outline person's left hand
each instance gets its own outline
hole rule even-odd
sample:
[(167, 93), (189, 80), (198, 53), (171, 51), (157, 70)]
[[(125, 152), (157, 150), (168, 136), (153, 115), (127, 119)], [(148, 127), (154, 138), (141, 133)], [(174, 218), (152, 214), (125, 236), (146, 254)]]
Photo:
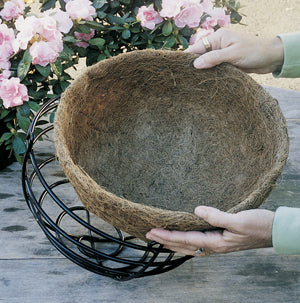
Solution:
[[(149, 239), (161, 243), (166, 248), (185, 255), (202, 256), (209, 255), (213, 253), (226, 253), (230, 252), (257, 248), (268, 247), (272, 246), (272, 225), (274, 214), (272, 211), (261, 209), (246, 210), (235, 214), (226, 213), (214, 208), (205, 206), (200, 206), (195, 209), (195, 214), (213, 226), (221, 228), (220, 230), (203, 232), (193, 231), (184, 232), (182, 231), (172, 231), (161, 229), (153, 229), (145, 235)], [(194, 252), (199, 248), (204, 248), (203, 253), (199, 255)]]

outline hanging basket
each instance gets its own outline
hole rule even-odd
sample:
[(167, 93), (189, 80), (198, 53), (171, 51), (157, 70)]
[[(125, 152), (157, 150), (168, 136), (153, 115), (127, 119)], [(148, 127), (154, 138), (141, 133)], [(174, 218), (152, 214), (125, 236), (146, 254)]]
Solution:
[(63, 95), (57, 111), (54, 126), (55, 143), (59, 161), (85, 207), (91, 212), (125, 232), (144, 240), (147, 232), (153, 227), (181, 230), (205, 230), (213, 228), (192, 213), (197, 205), (209, 205), (231, 213), (259, 207), (270, 193), (286, 162), (288, 154), (288, 140), (286, 123), (277, 101), (250, 77), (231, 65), (225, 64), (206, 70), (198, 70), (193, 67), (195, 56), (184, 52), (143, 50), (122, 54), (92, 66), (67, 89)]

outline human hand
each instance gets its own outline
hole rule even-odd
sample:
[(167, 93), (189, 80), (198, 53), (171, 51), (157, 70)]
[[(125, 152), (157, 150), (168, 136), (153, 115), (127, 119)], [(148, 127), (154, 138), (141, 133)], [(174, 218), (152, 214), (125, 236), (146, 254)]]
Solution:
[(181, 231), (172, 231), (160, 229), (153, 229), (145, 235), (149, 239), (161, 243), (166, 248), (185, 255), (191, 255), (195, 256), (195, 250), (202, 247), (206, 250), (199, 256), (204, 256), (208, 254), (217, 253), (226, 253), (230, 252), (257, 248), (268, 247), (272, 246), (272, 226), (274, 215), (272, 211), (260, 209), (247, 210), (234, 214), (223, 212), (215, 208), (204, 206), (200, 206), (195, 209), (195, 214), (213, 226), (221, 228), (224, 230), (208, 231), (204, 232), (192, 231), (185, 232)]
[(223, 62), (227, 62), (232, 64), (246, 72), (251, 73), (261, 73), (261, 74), (273, 72), (280, 70), (282, 66), (284, 57), (284, 51), (281, 39), (277, 37), (272, 39), (262, 39), (257, 37), (253, 37), (231, 31), (225, 28), (221, 28), (207, 37), (212, 47), (212, 51), (206, 53), (206, 49), (201, 39), (184, 51), (201, 55), (194, 61), (194, 65), (196, 68), (203, 69), (210, 68)]

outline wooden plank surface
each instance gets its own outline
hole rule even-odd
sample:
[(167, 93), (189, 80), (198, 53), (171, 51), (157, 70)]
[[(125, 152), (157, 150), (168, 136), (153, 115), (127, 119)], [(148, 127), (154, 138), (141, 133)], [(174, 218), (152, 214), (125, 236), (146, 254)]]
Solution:
[[(15, 163), (0, 172), (0, 302), (16, 302), (20, 303), (35, 302), (56, 302), (60, 303), (75, 302), (177, 302), (249, 303), (299, 302), (300, 294), (300, 256), (277, 256), (272, 249), (264, 249), (192, 259), (172, 271), (155, 276), (137, 279), (126, 282), (119, 282), (90, 272), (81, 268), (64, 257), (50, 244), (36, 222), (29, 210), (24, 199), (21, 184), (21, 167)], [(290, 139), (290, 151), (288, 163), (276, 187), (266, 202), (263, 207), (274, 210), (280, 205), (295, 206), (300, 206), (300, 92), (267, 87), (266, 89), (278, 100), (287, 119)], [(62, 187), (57, 193), (61, 197), (73, 203), (80, 203), (74, 193)], [(51, 140), (41, 143), (37, 156), (42, 158), (50, 153), (52, 144)], [(57, 163), (45, 174), (50, 181), (61, 176)]]

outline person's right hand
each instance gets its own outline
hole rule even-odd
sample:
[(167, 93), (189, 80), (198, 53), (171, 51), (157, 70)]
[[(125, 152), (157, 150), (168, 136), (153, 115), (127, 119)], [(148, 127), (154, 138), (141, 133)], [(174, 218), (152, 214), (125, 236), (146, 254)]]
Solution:
[(222, 28), (206, 37), (212, 46), (212, 51), (206, 53), (206, 49), (201, 39), (197, 42), (186, 49), (185, 52), (193, 53), (201, 55), (194, 61), (194, 65), (196, 68), (203, 69), (210, 68), (221, 63), (226, 62), (233, 64), (244, 71), (250, 73), (268, 73), (280, 70), (282, 66), (284, 58), (284, 52), (283, 45), (280, 38), (276, 37), (272, 39), (262, 39), (254, 36), (252, 37)]

